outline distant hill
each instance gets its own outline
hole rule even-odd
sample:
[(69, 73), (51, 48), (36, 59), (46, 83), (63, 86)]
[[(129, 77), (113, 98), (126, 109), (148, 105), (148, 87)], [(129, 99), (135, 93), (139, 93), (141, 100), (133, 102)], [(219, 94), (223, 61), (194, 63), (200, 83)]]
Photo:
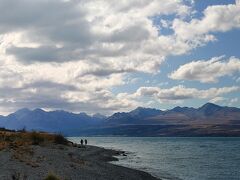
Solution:
[(212, 103), (208, 103), (199, 108), (180, 107), (176, 107), (170, 110), (163, 111), (154, 109), (146, 108), (138, 108), (134, 110), (127, 113), (116, 113), (106, 119), (108, 124), (115, 125), (119, 124), (124, 125), (128, 124), (129, 125), (135, 125), (140, 124), (149, 125), (158, 124), (167, 125), (172, 124), (170, 125), (185, 124), (240, 124), (240, 109), (232, 107), (223, 107), (216, 105)]
[(90, 116), (85, 113), (82, 113), (76, 114), (64, 111), (53, 111), (47, 112), (41, 109), (36, 109), (31, 111), (31, 110), (25, 108), (17, 111), (16, 112), (4, 117), (0, 117), (0, 126), (10, 129), (20, 129), (25, 128), (29, 130), (40, 130), (52, 132), (63, 132), (66, 130), (75, 129), (77, 128), (96, 126), (102, 123), (105, 118), (105, 116), (96, 115), (94, 116)]
[(148, 120), (148, 118), (155, 117), (162, 114), (163, 112), (163, 111), (155, 109), (139, 107), (134, 110), (129, 112), (119, 112), (114, 114), (106, 119), (106, 124), (110, 125), (135, 124), (147, 124), (151, 123), (151, 120)]
[(41, 109), (30, 110), (25, 108), (17, 111), (7, 116), (0, 116), (0, 127), (4, 127), (10, 129), (20, 129), (25, 128), (29, 130), (39, 130), (53, 132), (62, 132), (68, 135), (106, 135), (141, 136), (211, 136), (209, 135), (218, 136), (240, 136), (240, 109), (233, 107), (224, 107), (212, 103), (208, 103), (198, 108), (186, 107), (176, 107), (172, 109), (164, 111), (150, 108), (139, 107), (129, 112), (119, 112), (107, 117), (100, 114), (96, 114), (92, 116), (82, 113), (77, 114), (64, 111), (53, 111), (47, 112)]

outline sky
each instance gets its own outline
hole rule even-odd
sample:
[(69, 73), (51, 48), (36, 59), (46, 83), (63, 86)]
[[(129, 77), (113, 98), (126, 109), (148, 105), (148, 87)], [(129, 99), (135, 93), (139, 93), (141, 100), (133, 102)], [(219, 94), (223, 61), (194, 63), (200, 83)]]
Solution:
[(5, 115), (21, 108), (53, 110), (62, 109), (67, 111), (76, 112), (111, 114), (115, 112), (128, 111), (140, 106), (161, 109), (168, 109), (179, 106), (199, 107), (205, 103), (210, 102), (225, 106), (240, 107), (240, 1), (224, 0), (108, 0), (0, 0), (0, 114)]

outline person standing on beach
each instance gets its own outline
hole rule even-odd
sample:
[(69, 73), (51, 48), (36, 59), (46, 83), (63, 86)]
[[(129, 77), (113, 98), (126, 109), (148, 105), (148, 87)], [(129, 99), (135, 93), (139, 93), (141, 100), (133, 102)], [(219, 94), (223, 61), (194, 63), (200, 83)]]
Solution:
[(87, 145), (87, 139), (85, 139), (85, 145)]
[(82, 138), (80, 142), (81, 144), (82, 146), (83, 144), (83, 140)]

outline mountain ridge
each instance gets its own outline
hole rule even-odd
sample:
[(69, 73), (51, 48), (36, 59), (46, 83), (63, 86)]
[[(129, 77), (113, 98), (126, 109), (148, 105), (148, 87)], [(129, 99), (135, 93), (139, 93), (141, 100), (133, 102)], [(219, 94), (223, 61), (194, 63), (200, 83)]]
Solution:
[[(150, 121), (154, 124), (193, 124), (199, 123), (206, 124), (219, 124), (217, 123), (224, 124), (230, 121), (238, 119), (240, 124), (240, 109), (238, 108), (233, 107), (221, 106), (211, 103), (207, 103), (202, 106), (198, 108), (188, 107), (180, 107), (178, 106), (172, 109), (164, 111), (160, 111), (159, 110), (158, 115), (145, 117), (133, 116), (132, 115), (135, 110), (131, 111), (127, 113), (116, 113), (109, 117), (107, 119), (110, 124), (114, 124), (114, 122), (119, 123), (120, 120), (126, 124), (134, 124), (138, 123), (143, 124)], [(150, 111), (155, 111), (155, 109), (147, 108), (144, 109)], [(148, 112), (149, 115), (152, 112)], [(222, 120), (219, 122), (220, 118)], [(233, 113), (236, 112), (235, 114)]]
[[(19, 110), (6, 116), (0, 116), (0, 127), (4, 127), (10, 129), (20, 129), (25, 128), (29, 130), (38, 130), (52, 132), (61, 132), (70, 134), (74, 132), (80, 133), (85, 132), (89, 133), (98, 132), (99, 129), (102, 129), (101, 133), (105, 133), (103, 131), (114, 133), (113, 131), (109, 131), (109, 129), (115, 129), (117, 133), (120, 129), (120, 135), (127, 133), (124, 135), (133, 134), (136, 128), (144, 135), (146, 132), (142, 127), (147, 126), (146, 131), (149, 131), (147, 135), (151, 134), (150, 128), (155, 131), (153, 135), (161, 135), (161, 128), (170, 128), (168, 131), (175, 135), (176, 128), (184, 127), (188, 129), (188, 133), (197, 126), (205, 127), (206, 126), (211, 126), (211, 129), (221, 124), (220, 128), (229, 126), (225, 128), (227, 132), (235, 126), (240, 125), (240, 109), (235, 107), (220, 106), (212, 103), (207, 103), (198, 108), (188, 107), (177, 107), (164, 111), (153, 108), (140, 107), (128, 112), (119, 112), (107, 117), (100, 114), (89, 115), (85, 113), (74, 113), (62, 110), (48, 111), (39, 108), (31, 110), (26, 108), (19, 109)], [(160, 129), (156, 129), (157, 126)]]

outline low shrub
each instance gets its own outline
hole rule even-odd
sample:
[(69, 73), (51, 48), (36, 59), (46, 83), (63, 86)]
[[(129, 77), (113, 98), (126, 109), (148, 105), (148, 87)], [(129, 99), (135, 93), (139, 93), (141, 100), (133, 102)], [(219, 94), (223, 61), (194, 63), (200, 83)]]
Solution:
[(54, 143), (59, 144), (67, 145), (68, 144), (68, 140), (61, 134), (56, 134), (54, 138)]
[(31, 138), (32, 144), (34, 145), (38, 145), (44, 142), (44, 137), (39, 133), (35, 132), (31, 132), (30, 136)]
[(45, 179), (43, 180), (60, 180), (60, 178), (54, 174), (53, 173), (49, 173)]

